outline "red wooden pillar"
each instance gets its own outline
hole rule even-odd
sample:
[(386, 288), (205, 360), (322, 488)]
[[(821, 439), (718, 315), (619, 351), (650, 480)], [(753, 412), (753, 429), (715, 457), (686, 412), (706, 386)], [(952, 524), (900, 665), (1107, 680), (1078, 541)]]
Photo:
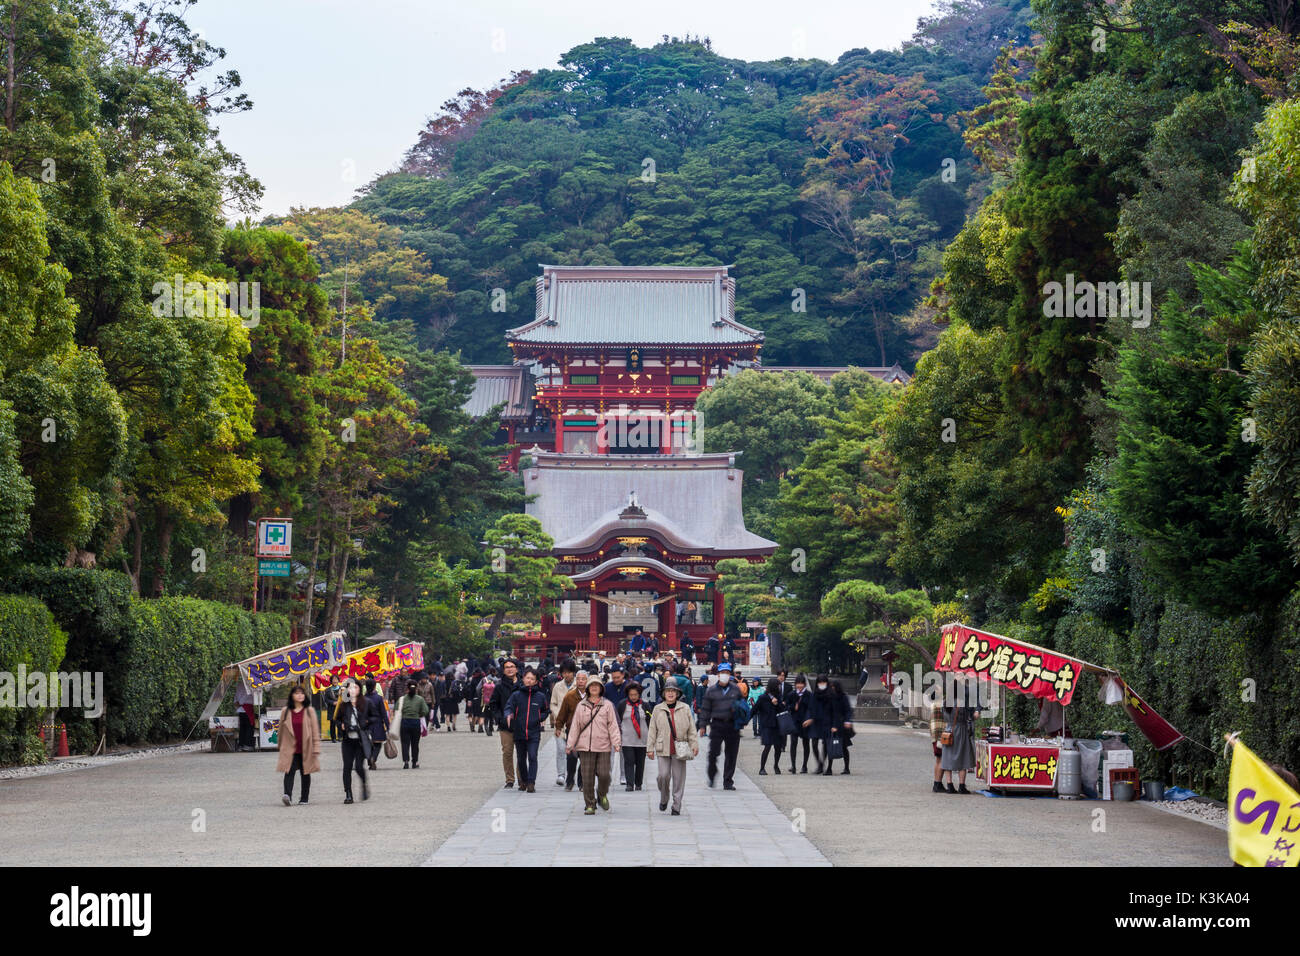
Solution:
[(725, 604), (723, 593), (717, 588), (715, 583), (714, 589), (713, 606), (713, 624), (714, 630), (721, 642), (725, 633), (724, 603)]
[(679, 650), (676, 627), (676, 606), (677, 594), (676, 589), (671, 589), (672, 599), (665, 602), (660, 606), (665, 610), (666, 626), (661, 628), (664, 633), (664, 645), (665, 649)]

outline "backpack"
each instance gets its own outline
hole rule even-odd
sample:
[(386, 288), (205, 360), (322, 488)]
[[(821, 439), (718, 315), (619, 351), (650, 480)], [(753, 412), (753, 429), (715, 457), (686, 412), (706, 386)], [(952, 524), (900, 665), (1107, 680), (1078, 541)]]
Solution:
[(464, 691), (464, 683), (458, 679), (452, 682), (447, 695), (455, 702), (459, 702), (463, 699)]
[(495, 682), (489, 679), (484, 679), (480, 685), (481, 691), (481, 700), (484, 706), (488, 705), (493, 695), (495, 688)]
[(734, 701), (733, 708), (734, 723), (737, 730), (742, 730), (751, 718), (752, 714), (752, 710), (748, 697), (742, 696)]

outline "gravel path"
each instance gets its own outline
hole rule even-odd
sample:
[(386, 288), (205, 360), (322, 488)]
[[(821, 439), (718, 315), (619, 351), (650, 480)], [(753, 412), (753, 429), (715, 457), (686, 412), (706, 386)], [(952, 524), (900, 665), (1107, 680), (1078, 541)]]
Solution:
[(931, 793), (933, 759), (926, 731), (860, 723), (851, 754), (851, 775), (826, 777), (809, 774), (788, 775), (789, 755), (784, 755), (782, 775), (757, 775), (761, 746), (747, 734), (742, 741), (740, 766), (788, 817), (802, 810), (809, 838), (834, 865), (881, 865), (1224, 866), (1228, 865), (1226, 834), (1180, 813), (1151, 813), (1138, 803), (1119, 804), (1096, 801), (1064, 801), (1053, 798), (995, 798)]
[(340, 747), (325, 740), (322, 750), (322, 771), (314, 776), (310, 805), (283, 807), (275, 752), (216, 754), (206, 751), (165, 754), (149, 759), (94, 758), (110, 761), (87, 773), (53, 772), (0, 781), (0, 865), (152, 865), (235, 865), (282, 866), (288, 863), (317, 863), (343, 851), (353, 865), (397, 865), (423, 863), (501, 784), (499, 739), (461, 730), (454, 734), (434, 733), (424, 741), (419, 770), (401, 770), (401, 762), (380, 758), (380, 769), (372, 775), (372, 799), (343, 806)]

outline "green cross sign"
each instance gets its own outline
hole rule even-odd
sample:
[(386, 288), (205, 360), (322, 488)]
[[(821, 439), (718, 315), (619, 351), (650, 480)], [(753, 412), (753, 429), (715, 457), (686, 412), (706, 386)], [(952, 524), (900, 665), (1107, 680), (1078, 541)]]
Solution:
[(288, 557), (291, 545), (291, 519), (268, 519), (262, 521), (259, 526), (258, 555), (268, 557)]

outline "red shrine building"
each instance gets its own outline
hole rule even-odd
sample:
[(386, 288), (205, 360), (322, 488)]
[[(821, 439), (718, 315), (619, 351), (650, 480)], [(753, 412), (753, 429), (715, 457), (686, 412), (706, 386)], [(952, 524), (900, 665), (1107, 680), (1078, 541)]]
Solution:
[[(514, 651), (525, 656), (620, 650), (638, 627), (662, 648), (679, 651), (686, 636), (700, 652), (712, 635), (722, 639), (726, 599), (715, 585), (717, 563), (725, 559), (765, 560), (778, 545), (745, 529), (741, 504), (742, 475), (735, 453), (704, 454), (695, 405), (701, 392), (729, 373), (760, 366), (763, 333), (735, 321), (735, 283), (726, 266), (692, 267), (546, 266), (536, 284), (534, 320), (505, 334), (514, 365), (470, 366), (477, 384), (465, 410), (476, 417), (498, 411), (501, 443), (511, 446), (503, 465), (522, 472), (525, 492), (536, 497), (526, 507), (553, 540), (558, 572), (570, 576), (575, 590), (542, 607), (541, 633), (519, 641)], [(885, 381), (907, 382), (906, 372), (897, 367), (867, 370)], [(843, 369), (800, 369), (825, 377)]]

